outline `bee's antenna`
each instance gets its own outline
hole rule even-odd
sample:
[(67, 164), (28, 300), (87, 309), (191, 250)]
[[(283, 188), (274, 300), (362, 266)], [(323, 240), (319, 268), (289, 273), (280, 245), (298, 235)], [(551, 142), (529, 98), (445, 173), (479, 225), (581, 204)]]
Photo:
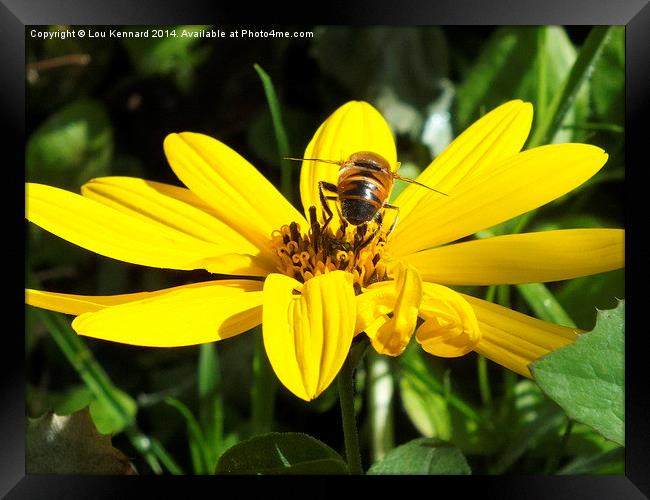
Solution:
[(404, 177), (403, 177), (398, 174), (394, 173), (392, 174), (393, 178), (400, 180), (426, 188), (437, 193), (441, 194), (445, 196), (449, 196), (449, 195), (445, 193), (430, 187), (414, 180)]
[(334, 160), (329, 160), (314, 158), (302, 158), (284, 157), (285, 160), (300, 161), (305, 161), (303, 160), (310, 161), (318, 161), (320, 162), (341, 165), (341, 162), (333, 161)]

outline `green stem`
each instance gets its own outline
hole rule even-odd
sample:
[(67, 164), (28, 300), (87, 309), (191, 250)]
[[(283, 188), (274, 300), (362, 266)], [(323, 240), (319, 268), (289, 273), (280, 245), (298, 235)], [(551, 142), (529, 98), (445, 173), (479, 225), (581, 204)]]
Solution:
[(200, 475), (213, 473), (213, 464), (211, 463), (210, 456), (202, 430), (198, 422), (188, 407), (182, 401), (172, 398), (166, 398), (165, 403), (177, 409), (184, 418), (186, 423), (187, 431), (189, 438), (189, 444), (194, 473)]
[(152, 448), (150, 439), (145, 436), (132, 426), (125, 431), (135, 449), (142, 455), (154, 474), (158, 475), (162, 474), (162, 468), (156, 454)]
[(394, 380), (387, 357), (371, 352), (366, 358), (368, 378), (367, 394), (368, 400), (367, 412), (370, 431), (370, 442), (371, 454), (373, 463), (383, 459), (387, 452), (394, 447), (394, 427), (393, 408)]
[(568, 327), (575, 328), (575, 323), (549, 289), (542, 283), (530, 283), (515, 285), (518, 291), (531, 308), (537, 317), (543, 320)]
[[(490, 406), (492, 402), (492, 396), (489, 378), (488, 375), (487, 358), (479, 354), (477, 360), (478, 379), (480, 395), (484, 406)], [(497, 289), (497, 285), (490, 285), (486, 293), (486, 301), (490, 302), (494, 301)]]
[(172, 475), (182, 475), (184, 472), (181, 467), (177, 464), (158, 440), (149, 437), (141, 432), (135, 424), (125, 430), (126, 433), (135, 449), (140, 452), (154, 473), (158, 475), (162, 474), (161, 462)]
[(106, 407), (125, 424), (124, 430), (134, 448), (139, 451), (155, 474), (162, 474), (161, 460), (172, 473), (180, 469), (173, 462), (161, 445), (151, 446), (152, 440), (140, 431), (129, 411), (124, 405), (120, 398), (116, 396), (117, 390), (108, 376), (90, 350), (71, 328), (61, 315), (44, 311), (38, 311), (50, 334), (70, 364), (77, 372), (82, 380), (97, 399), (102, 401)]
[(343, 426), (346, 456), (349, 469), (352, 474), (363, 474), (359, 444), (359, 439), (354, 408), (353, 368), (349, 356), (345, 361), (338, 375), (338, 387)]
[[(444, 384), (431, 377), (426, 377), (416, 369), (408, 365), (410, 364), (400, 362), (401, 369), (406, 372), (407, 372), (426, 388), (426, 390), (437, 393), (443, 393), (445, 390)], [(459, 397), (449, 393), (446, 399), (448, 405), (458, 411), (466, 418), (474, 422), (479, 422), (482, 418), (479, 412)]]
[(479, 389), (482, 402), (484, 406), (490, 406), (492, 402), (492, 397), (490, 384), (488, 375), (487, 360), (483, 355), (479, 355), (477, 359), (478, 367)]
[(198, 379), (199, 399), (199, 421), (206, 441), (206, 445), (209, 456), (210, 467), (213, 468), (223, 445), (223, 415), (224, 411), (223, 404), (221, 378), (217, 348), (214, 343), (200, 344), (199, 357)]
[(538, 28), (537, 35), (537, 103), (535, 116), (536, 118), (536, 127), (540, 126), (543, 121), (544, 116), (547, 109), (547, 79), (546, 50), (547, 26), (542, 26)]
[(185, 474), (184, 470), (180, 467), (158, 440), (151, 438), (151, 450), (160, 461), (167, 469), (172, 475), (181, 475)]
[(85, 344), (58, 314), (42, 311), (38, 311), (51, 335), (65, 356), (95, 397), (103, 401), (109, 410), (126, 425), (130, 424), (133, 419), (129, 412), (122, 404), (119, 398), (115, 396), (116, 390), (106, 373), (96, 360), (91, 352)]
[(277, 389), (277, 380), (267, 357), (264, 346), (262, 332), (259, 326), (254, 329), (255, 339), (253, 362), (253, 382), (251, 392), (252, 434), (264, 434), (272, 429), (274, 409), (275, 397)]
[(567, 444), (573, 428), (574, 420), (568, 417), (565, 429), (560, 442), (556, 451), (549, 458), (547, 462), (546, 469), (546, 473), (550, 474), (554, 473), (557, 469), (559, 465), (561, 459), (566, 449)]

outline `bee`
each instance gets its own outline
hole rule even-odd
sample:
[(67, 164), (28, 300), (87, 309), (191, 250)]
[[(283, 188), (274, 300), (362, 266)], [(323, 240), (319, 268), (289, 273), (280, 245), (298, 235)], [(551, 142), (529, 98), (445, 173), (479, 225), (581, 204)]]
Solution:
[(337, 210), (341, 219), (353, 226), (365, 226), (372, 221), (377, 222), (377, 227), (369, 237), (357, 247), (357, 252), (371, 242), (383, 227), (383, 210), (388, 209), (397, 211), (395, 217), (388, 231), (387, 236), (392, 232), (398, 220), (399, 208), (387, 202), (392, 190), (393, 184), (395, 179), (415, 184), (446, 196), (446, 194), (413, 180), (399, 175), (391, 169), (389, 162), (379, 154), (369, 151), (361, 151), (351, 154), (347, 160), (338, 161), (314, 158), (286, 158), (297, 161), (307, 160), (339, 165), (337, 185), (324, 181), (319, 181), (318, 185), (320, 201), (326, 216), (323, 229), (329, 224), (333, 217), (333, 212), (328, 203), (330, 201), (338, 200)]

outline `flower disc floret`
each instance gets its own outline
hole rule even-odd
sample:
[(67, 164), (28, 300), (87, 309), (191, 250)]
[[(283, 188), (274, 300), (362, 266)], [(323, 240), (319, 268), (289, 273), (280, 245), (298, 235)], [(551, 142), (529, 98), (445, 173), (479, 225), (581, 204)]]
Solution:
[(345, 271), (352, 275), (355, 292), (358, 296), (362, 289), (374, 283), (390, 279), (386, 263), (383, 255), (386, 242), (386, 233), (380, 229), (375, 235), (375, 224), (352, 226), (343, 221), (334, 228), (332, 224), (322, 223), (317, 219), (315, 206), (309, 209), (310, 217), (310, 227), (308, 232), (303, 233), (298, 223), (292, 222), (288, 225), (284, 225), (272, 234), (271, 247), (277, 258), (277, 271), (303, 283), (314, 277), (333, 271)]

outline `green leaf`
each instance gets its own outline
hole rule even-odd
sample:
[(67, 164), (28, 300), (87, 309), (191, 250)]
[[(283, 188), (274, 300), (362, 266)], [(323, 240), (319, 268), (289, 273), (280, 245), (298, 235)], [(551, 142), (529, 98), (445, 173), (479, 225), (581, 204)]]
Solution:
[(113, 133), (107, 112), (101, 103), (88, 99), (80, 99), (66, 106), (50, 116), (28, 139), (26, 147), (26, 164), (28, 178), (38, 182), (54, 184), (58, 186), (75, 188), (92, 178), (108, 174), (113, 153)]
[(439, 361), (429, 362), (435, 358), (429, 357), (416, 342), (411, 342), (405, 352), (398, 358), (400, 398), (404, 410), (412, 423), (423, 436), (448, 441), (459, 448), (464, 453), (485, 455), (493, 452), (497, 443), (496, 437), (490, 431), (492, 421), (474, 408), (449, 380), (449, 372), (439, 365)]
[[(64, 25), (46, 27), (51, 37), (46, 39), (31, 37), (26, 37), (26, 61), (27, 99), (26, 97), (27, 116), (48, 114), (65, 104), (80, 96), (92, 95), (98, 86), (106, 83), (107, 72), (115, 70), (110, 61), (117, 39), (67, 37), (63, 38), (51, 35), (57, 32), (64, 32), (72, 27)], [(115, 80), (115, 76), (111, 75), (111, 82)], [(87, 27), (76, 25), (77, 29)]]
[[(267, 109), (263, 109), (254, 116), (246, 130), (247, 144), (254, 154), (264, 162), (270, 165), (279, 165), (279, 152), (272, 117)], [(306, 112), (283, 105), (282, 110), (282, 119), (287, 136), (292, 138), (292, 144), (299, 146), (290, 150), (288, 156), (302, 156), (304, 148), (311, 138), (315, 124), (312, 117)], [(300, 162), (292, 162), (291, 167), (294, 175), (297, 179), (300, 166)]]
[(100, 417), (102, 429), (107, 429), (111, 432), (117, 432), (130, 426), (134, 423), (137, 406), (129, 396), (115, 387), (82, 338), (73, 331), (65, 315), (38, 309), (38, 314), (43, 321), (55, 341), (71, 365), (76, 371), (97, 400), (96, 407), (91, 413), (101, 415), (104, 419)]
[[(137, 405), (134, 399), (124, 392), (114, 387), (111, 392), (112, 399), (110, 402), (102, 398), (98, 398), (92, 401), (89, 406), (90, 413), (99, 432), (103, 434), (115, 434), (123, 430), (134, 421), (137, 410)], [(114, 405), (118, 405), (129, 416), (126, 420), (121, 413), (116, 413), (114, 409)]]
[(431, 475), (468, 475), (472, 473), (465, 458), (459, 450), (448, 443), (437, 439), (427, 438), (418, 438), (390, 451), (383, 460), (373, 465), (367, 472), (372, 475), (386, 474)]
[(562, 307), (560, 303), (544, 284), (540, 283), (516, 284), (517, 289), (522, 295), (537, 317), (546, 321), (569, 327), (575, 327), (575, 324)]
[[(536, 119), (543, 114), (546, 100), (557, 93), (570, 70), (576, 57), (576, 50), (562, 27), (510, 27), (497, 29), (488, 41), (458, 91), (456, 120), (459, 130), (463, 129), (486, 112), (508, 100), (516, 98), (534, 102)], [(586, 100), (580, 103), (586, 109), (587, 104)]]
[(283, 121), (278, 98), (272, 81), (268, 74), (256, 63), (254, 67), (262, 83), (267, 101), (272, 122), (277, 145), (277, 152), (280, 160), (281, 168), (281, 191), (286, 198), (291, 200), (293, 196), (292, 185), (292, 166), (291, 161), (286, 159), (289, 155), (290, 148), (287, 135)]
[(183, 403), (175, 398), (169, 397), (165, 399), (165, 403), (177, 409), (185, 419), (187, 428), (187, 432), (189, 439), (189, 444), (193, 466), (193, 469), (196, 474), (210, 474), (210, 453), (207, 448), (206, 443), (201, 427), (189, 408)]
[[(54, 413), (61, 416), (70, 415), (88, 406), (90, 414), (97, 429), (102, 434), (117, 434), (133, 421), (137, 412), (137, 405), (134, 399), (124, 392), (116, 388), (111, 391), (111, 400), (104, 398), (98, 398), (88, 386), (76, 386), (60, 394), (54, 393), (49, 395), (49, 408), (53, 409)], [(124, 418), (123, 414), (116, 412), (113, 406), (117, 404), (122, 408), (128, 417)]]
[(591, 456), (611, 450), (620, 446), (615, 443), (607, 439), (597, 432), (591, 427), (581, 423), (574, 422), (571, 432), (566, 445), (566, 451), (567, 455), (578, 457), (581, 456)]
[(457, 411), (467, 419), (473, 421), (479, 421), (480, 417), (476, 410), (470, 405), (465, 402), (461, 396), (456, 394), (452, 388), (448, 387), (447, 381), (444, 373), (440, 370), (435, 369), (426, 363), (425, 354), (417, 343), (411, 342), (405, 351), (398, 359), (398, 363), (401, 369), (401, 378), (408, 380), (407, 384), (414, 390), (414, 395), (418, 394), (422, 395), (428, 392), (443, 395), (447, 405)]
[[(182, 32), (197, 33), (205, 29), (209, 29), (210, 25), (180, 25), (178, 26), (146, 26), (147, 31), (160, 30), (164, 33), (174, 31), (176, 36), (164, 36), (153, 38), (127, 38), (121, 39), (137, 71), (143, 76), (158, 75), (169, 75), (173, 77), (179, 89), (183, 91), (188, 91), (193, 83), (194, 72), (197, 66), (205, 60), (209, 53), (210, 47), (205, 44), (205, 39), (197, 36), (182, 36)], [(134, 27), (134, 31), (140, 31), (142, 27)]]
[(569, 463), (556, 473), (562, 475), (593, 474), (606, 474), (610, 475), (617, 474), (621, 475), (625, 473), (625, 455), (623, 446), (603, 452), (596, 455), (585, 457), (579, 457)]
[(111, 445), (111, 437), (100, 434), (95, 427), (88, 410), (84, 410), (65, 416), (49, 413), (35, 419), (27, 418), (26, 455), (26, 473), (31, 474), (82, 474), (131, 475), (137, 473), (127, 457)]
[(621, 126), (624, 125), (625, 109), (624, 93), (625, 87), (625, 32), (623, 26), (613, 26), (604, 44), (602, 53), (595, 66), (591, 84), (594, 112), (600, 119), (610, 121)]
[(596, 326), (591, 332), (581, 335), (574, 344), (557, 350), (541, 358), (530, 365), (532, 374), (544, 392), (561, 406), (572, 419), (591, 426), (607, 438), (621, 445), (624, 445), (624, 301), (620, 301), (616, 309), (598, 312)]
[(611, 309), (616, 307), (617, 303), (616, 297), (625, 298), (625, 269), (620, 269), (594, 275), (576, 278), (562, 283), (555, 294), (558, 300), (563, 304), (565, 309), (576, 322), (579, 327), (586, 330), (592, 329), (595, 324), (594, 307), (601, 309)]
[(544, 117), (540, 125), (536, 126), (533, 134), (529, 141), (528, 148), (551, 142), (562, 124), (567, 124), (566, 118), (574, 103), (584, 83), (593, 70), (597, 61), (611, 27), (605, 26), (597, 26), (592, 29), (569, 72), (559, 89), (554, 93), (554, 97), (548, 109), (544, 111)]
[(252, 438), (246, 441), (241, 442), (228, 450), (220, 457), (216, 470), (216, 474), (348, 474), (347, 466), (339, 454), (322, 442), (308, 435), (299, 433), (278, 433), (274, 432)]
[(490, 467), (490, 474), (502, 474), (508, 470), (527, 450), (533, 447), (552, 431), (559, 426), (565, 417), (556, 406), (544, 408), (538, 412), (533, 411), (534, 419), (517, 430), (510, 438), (507, 446), (495, 464)]
[(341, 88), (350, 94), (369, 101), (379, 109), (395, 133), (414, 137), (420, 133), (427, 107), (442, 93), (442, 83), (449, 74), (449, 51), (443, 30), (438, 27), (405, 28), (401, 27), (329, 27), (319, 27), (311, 49), (311, 54), (326, 77), (323, 83), (333, 82), (337, 91)]
[(58, 415), (69, 415), (82, 409), (90, 404), (95, 398), (92, 392), (87, 386), (77, 386), (68, 390), (61, 394), (50, 394), (51, 405), (54, 412)]
[(416, 377), (406, 371), (404, 376), (400, 380), (400, 394), (404, 409), (414, 425), (423, 436), (449, 440), (451, 436), (451, 418), (447, 402), (444, 396), (431, 390)]

